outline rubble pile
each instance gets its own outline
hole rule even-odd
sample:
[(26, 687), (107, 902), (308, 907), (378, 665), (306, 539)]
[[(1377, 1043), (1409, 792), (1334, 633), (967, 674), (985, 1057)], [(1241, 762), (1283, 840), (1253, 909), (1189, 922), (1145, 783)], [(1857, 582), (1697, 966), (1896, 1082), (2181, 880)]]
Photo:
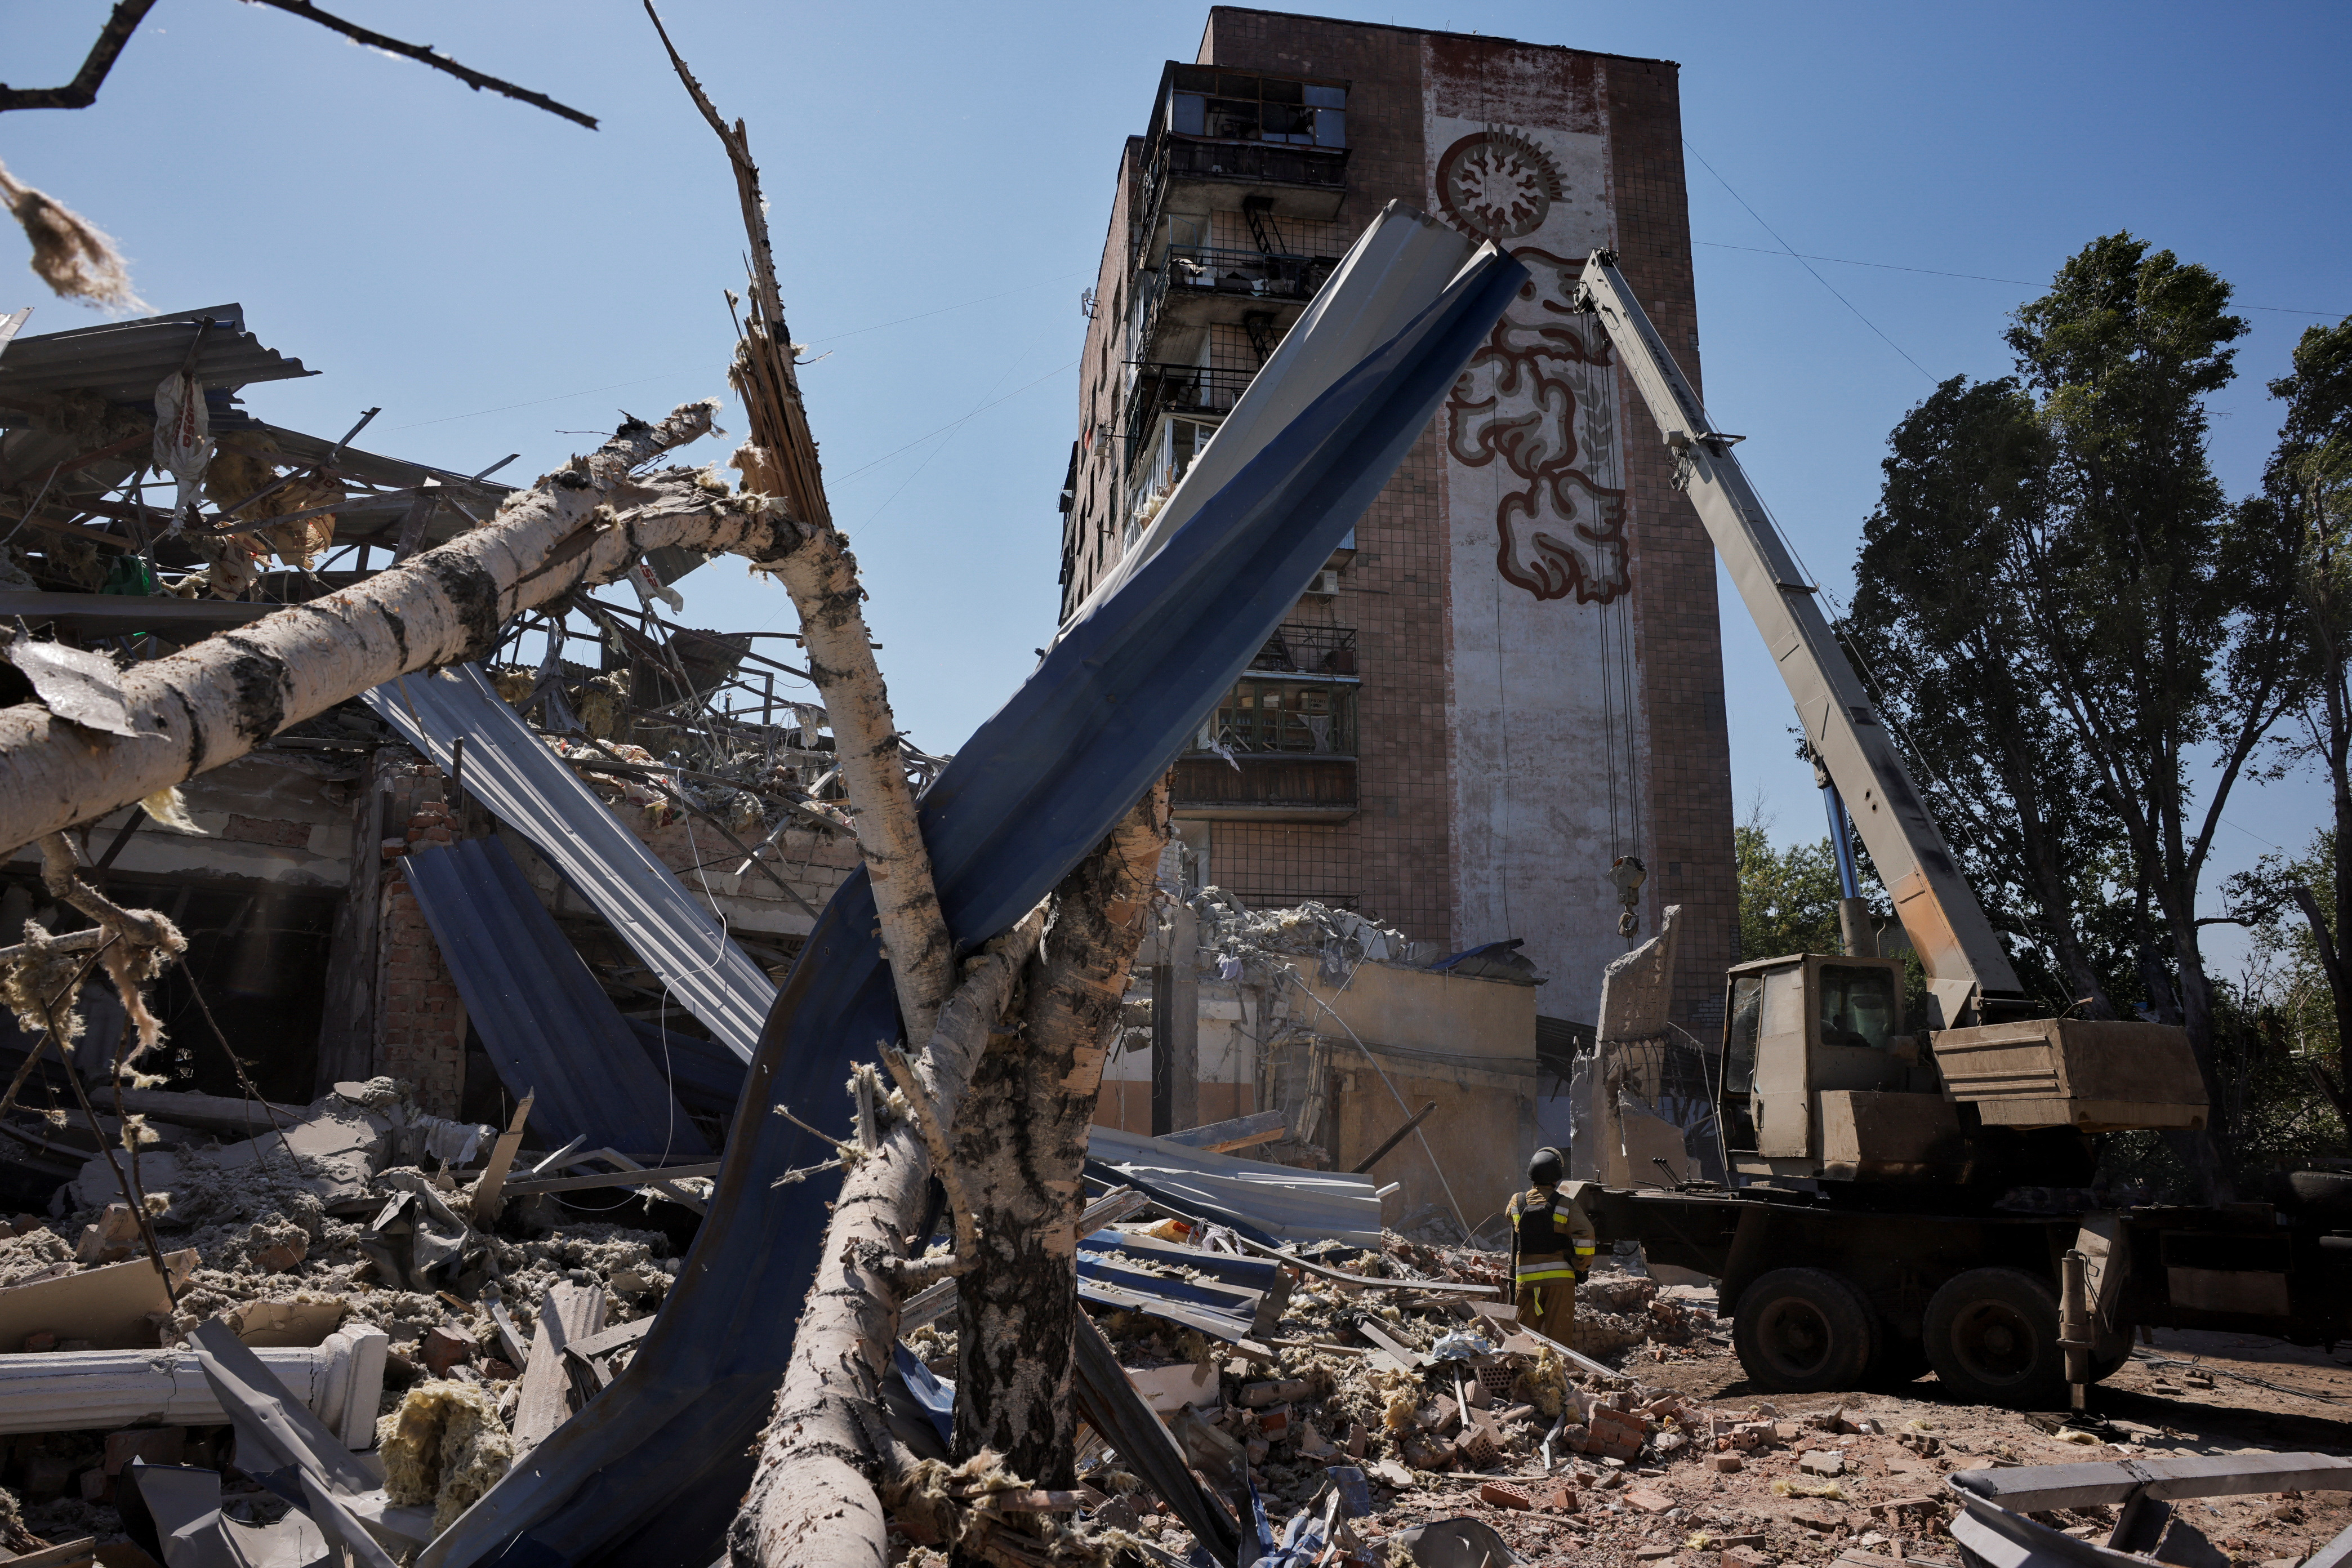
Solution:
[[(608, 1331), (651, 1318), (675, 1280), (679, 1262), (665, 1231), (583, 1218), (542, 1194), (508, 1199), (486, 1220), (474, 1208), (472, 1188), (493, 1131), (419, 1114), (396, 1081), (349, 1083), (306, 1109), (269, 1108), (281, 1125), (255, 1138), (213, 1137), (173, 1122), (174, 1096), (153, 1096), (138, 1163), (154, 1238), (170, 1265), (173, 1296), (164, 1296), (140, 1229), (103, 1156), (58, 1190), (50, 1217), (26, 1214), (0, 1224), (0, 1378), (33, 1363), (54, 1371), (115, 1369), (114, 1349), (138, 1350), (168, 1383), (173, 1352), (186, 1352), (199, 1326), (220, 1319), (248, 1346), (295, 1349), (380, 1331), (383, 1346), (361, 1415), (384, 1460), (389, 1503), (430, 1510), (437, 1531), (493, 1484), (521, 1449), (513, 1435), (545, 1303), (559, 1289), (593, 1296), (595, 1321)], [(226, 1458), (226, 1428), (200, 1425), (30, 1434), (12, 1439), (0, 1483), (23, 1500), (25, 1527), (47, 1538), (120, 1534), (113, 1500), (126, 1445), (169, 1437), (172, 1463), (215, 1464)], [(591, 1389), (625, 1366), (635, 1338), (625, 1334), (593, 1363), (549, 1349), (559, 1420)], [(585, 1194), (585, 1207), (647, 1208), (622, 1189)], [(214, 1120), (220, 1102), (188, 1095)]]
[[(1801, 1561), (1874, 1568), (1959, 1561), (1948, 1527), (1959, 1506), (1946, 1476), (1976, 1468), (2210, 1452), (2210, 1440), (2131, 1422), (2108, 1424), (2109, 1441), (2050, 1419), (1932, 1401), (1934, 1394), (1757, 1398), (1715, 1330), (1711, 1289), (1660, 1286), (1641, 1273), (1601, 1268), (1580, 1291), (1576, 1358), (1518, 1329), (1496, 1299), (1412, 1291), (1412, 1280), (1463, 1284), (1496, 1268), (1495, 1255), (1418, 1244), (1390, 1234), (1379, 1257), (1339, 1265), (1364, 1285), (1304, 1274), (1261, 1346), (1220, 1344), (1148, 1315), (1123, 1311), (1097, 1318), (1131, 1378), (1248, 1531), (1254, 1497), (1278, 1540), (1333, 1520), (1348, 1562), (1407, 1563), (1432, 1532), (1465, 1532), (1481, 1545), (1465, 1561), (1542, 1563), (1599, 1550), (1630, 1562), (1694, 1568), (1764, 1568)], [(2332, 1492), (2205, 1503), (2197, 1521), (2218, 1564), (2287, 1568), (2352, 1520), (2352, 1503)], [(1194, 1542), (1162, 1501), (1139, 1489), (1116, 1454), (1097, 1458), (1081, 1529), (1128, 1531), (1181, 1557)], [(2033, 1516), (2073, 1536), (2104, 1541), (2116, 1510), (2095, 1507)], [(1659, 1369), (1652, 1357), (1675, 1346), (1685, 1352)], [(951, 1337), (933, 1334), (928, 1348), (952, 1352)]]
[(1418, 964), (1441, 956), (1436, 944), (1413, 942), (1394, 928), (1361, 915), (1311, 900), (1278, 909), (1252, 910), (1223, 889), (1208, 886), (1189, 900), (1199, 918), (1200, 946), (1215, 951), (1221, 973), (1228, 979), (1246, 978), (1263, 984), (1287, 958), (1314, 958), (1324, 979), (1337, 982), (1357, 964), (1365, 962)]

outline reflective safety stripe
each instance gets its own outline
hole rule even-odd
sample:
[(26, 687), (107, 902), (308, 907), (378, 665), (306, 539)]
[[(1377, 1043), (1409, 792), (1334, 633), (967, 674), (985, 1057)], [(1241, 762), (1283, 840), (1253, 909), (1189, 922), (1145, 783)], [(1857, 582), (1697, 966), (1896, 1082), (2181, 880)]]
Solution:
[(1589, 1238), (1577, 1238), (1574, 1244), (1574, 1250), (1580, 1257), (1589, 1257), (1597, 1251), (1597, 1242)]
[(1521, 1282), (1528, 1282), (1573, 1278), (1573, 1268), (1567, 1259), (1559, 1258), (1539, 1258), (1522, 1260), (1516, 1268), (1516, 1279)]

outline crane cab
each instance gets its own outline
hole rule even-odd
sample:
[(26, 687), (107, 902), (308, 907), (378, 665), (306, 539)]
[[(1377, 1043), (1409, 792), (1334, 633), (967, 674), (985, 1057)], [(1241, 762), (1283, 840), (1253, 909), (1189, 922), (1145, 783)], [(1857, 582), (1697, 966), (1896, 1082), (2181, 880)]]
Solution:
[(1934, 1062), (1904, 1016), (1904, 963), (1898, 959), (1800, 954), (1744, 963), (1728, 971), (1720, 1113), (1733, 1170), (1750, 1176), (1928, 1178), (1960, 1158), (1960, 1128), (1956, 1108), (1943, 1094)]
[(2136, 1128), (2199, 1129), (2208, 1113), (2201, 1079), (2182, 1029), (2137, 1021), (2023, 1017), (1962, 1028), (1919, 1031), (1904, 1016), (1904, 968), (1900, 960), (1800, 953), (1743, 964), (1729, 970), (1718, 1109), (1730, 1169), (1738, 1176), (1927, 1182), (1992, 1178), (2024, 1155), (2055, 1161), (2050, 1134), (2082, 1142), (2089, 1135)]

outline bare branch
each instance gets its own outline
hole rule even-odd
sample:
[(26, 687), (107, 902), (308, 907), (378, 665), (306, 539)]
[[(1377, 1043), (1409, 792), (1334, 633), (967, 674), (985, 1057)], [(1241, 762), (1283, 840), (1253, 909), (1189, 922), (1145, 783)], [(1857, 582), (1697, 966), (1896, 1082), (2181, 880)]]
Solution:
[(0, 84), (0, 111), (25, 109), (81, 109), (94, 103), (100, 89), (128, 40), (155, 0), (119, 0), (74, 79), (66, 86), (48, 89), (12, 89)]
[(537, 107), (594, 131), (599, 126), (596, 118), (561, 103), (545, 95), (467, 68), (427, 45), (410, 45), (324, 12), (308, 0), (246, 0), (249, 4), (264, 5), (303, 17), (363, 45), (415, 60), (457, 78), (477, 90), (487, 89)]

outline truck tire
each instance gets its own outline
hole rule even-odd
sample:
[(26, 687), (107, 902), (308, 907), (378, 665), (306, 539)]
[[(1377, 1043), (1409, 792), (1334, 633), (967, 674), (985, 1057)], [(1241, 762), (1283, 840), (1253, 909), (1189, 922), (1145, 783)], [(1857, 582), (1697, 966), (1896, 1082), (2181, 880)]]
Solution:
[(1767, 1392), (1801, 1394), (1859, 1388), (1880, 1346), (1877, 1319), (1860, 1292), (1838, 1275), (1821, 1269), (1790, 1267), (1767, 1273), (1749, 1285), (1739, 1296), (1734, 1321), (1734, 1346), (1742, 1366), (1754, 1384)]
[(2017, 1269), (1987, 1267), (1962, 1273), (1942, 1286), (1929, 1300), (1924, 1321), (1924, 1342), (1940, 1381), (1958, 1396), (1973, 1403), (2027, 1408), (2051, 1406), (2065, 1389), (2063, 1352), (2059, 1345), (2059, 1305), (2050, 1284)]

